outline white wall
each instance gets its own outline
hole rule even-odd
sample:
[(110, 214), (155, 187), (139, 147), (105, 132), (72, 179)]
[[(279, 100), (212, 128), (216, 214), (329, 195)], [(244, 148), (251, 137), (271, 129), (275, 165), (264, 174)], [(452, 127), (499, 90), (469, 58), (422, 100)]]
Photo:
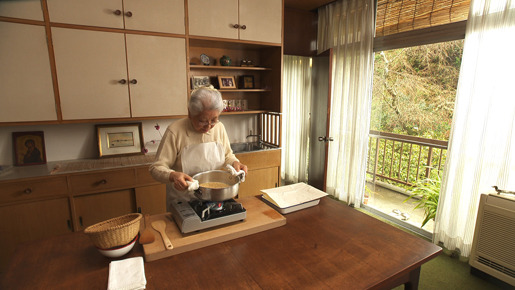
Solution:
[[(0, 127), (0, 165), (13, 165), (13, 157), (12, 132), (37, 131), (43, 131), (44, 135), (46, 154), (48, 162), (54, 161), (93, 158), (97, 158), (97, 142), (95, 128), (95, 124), (63, 124), (61, 125), (46, 125), (16, 126)], [(244, 142), (250, 130), (256, 132), (257, 121), (255, 116), (251, 115), (236, 115), (232, 116), (221, 116), (220, 119), (226, 127), (231, 143)], [(164, 134), (166, 127), (176, 119), (164, 119), (162, 120), (142, 120), (143, 134), (146, 148), (151, 152), (157, 151), (158, 144), (152, 144), (151, 140), (158, 140), (161, 138), (158, 131), (154, 127), (158, 122), (161, 134)]]

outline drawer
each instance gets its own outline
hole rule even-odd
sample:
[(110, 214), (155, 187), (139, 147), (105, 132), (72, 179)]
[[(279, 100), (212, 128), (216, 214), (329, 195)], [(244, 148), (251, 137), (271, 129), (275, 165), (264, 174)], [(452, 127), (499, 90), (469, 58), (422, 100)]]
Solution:
[(138, 182), (138, 186), (145, 185), (154, 184), (158, 184), (159, 182), (152, 177), (149, 171), (149, 166), (144, 166), (146, 167), (140, 167), (136, 169), (137, 178)]
[(83, 174), (71, 175), (70, 180), (71, 190), (74, 195), (86, 193), (99, 192), (103, 192), (116, 189), (133, 188), (136, 182), (135, 169), (121, 169), (123, 170), (107, 171)]
[(272, 150), (267, 150), (252, 152), (235, 154), (236, 158), (238, 158), (242, 164), (248, 165), (248, 170), (252, 170), (264, 168), (277, 167), (281, 165), (281, 149), (274, 149)]
[(0, 203), (4, 203), (21, 201), (35, 199), (39, 199), (47, 197), (55, 196), (68, 195), (66, 176), (60, 176), (58, 177), (48, 177), (40, 179), (6, 182), (0, 184)]

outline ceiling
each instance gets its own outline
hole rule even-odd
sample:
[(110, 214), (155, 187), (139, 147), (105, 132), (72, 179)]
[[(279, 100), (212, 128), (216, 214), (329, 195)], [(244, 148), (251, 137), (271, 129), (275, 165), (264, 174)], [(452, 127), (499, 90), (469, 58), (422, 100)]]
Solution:
[(336, 1), (334, 0), (286, 0), (284, 1), (286, 9), (287, 8), (291, 8), (309, 11), (316, 9), (327, 4)]

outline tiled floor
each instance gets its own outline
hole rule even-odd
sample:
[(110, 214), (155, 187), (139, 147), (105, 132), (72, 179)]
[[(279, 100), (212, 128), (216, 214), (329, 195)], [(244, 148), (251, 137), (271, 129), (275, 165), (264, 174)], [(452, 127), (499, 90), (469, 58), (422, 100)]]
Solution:
[[(411, 224), (419, 228), (424, 218), (424, 211), (422, 208), (414, 209), (416, 203), (414, 200), (404, 201), (408, 196), (381, 186), (367, 183), (367, 186), (370, 197), (368, 199), (367, 205), (377, 210), (401, 220), (403, 219), (402, 213), (409, 218), (404, 221)], [(422, 229), (432, 233), (434, 225), (434, 221), (430, 220)]]

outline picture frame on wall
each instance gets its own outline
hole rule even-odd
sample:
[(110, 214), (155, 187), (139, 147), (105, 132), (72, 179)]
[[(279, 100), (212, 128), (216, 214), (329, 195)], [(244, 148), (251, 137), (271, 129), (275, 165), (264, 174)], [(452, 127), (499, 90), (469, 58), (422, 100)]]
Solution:
[(243, 75), (239, 77), (239, 88), (242, 89), (253, 89), (255, 88), (254, 81), (254, 76), (252, 75)]
[(234, 76), (218, 76), (219, 86), (220, 89), (235, 89), (236, 87), (235, 80)]
[(44, 137), (44, 131), (32, 131), (30, 132), (13, 132), (12, 135), (13, 139), (14, 163), (17, 166), (22, 166), (43, 164), (47, 164), (46, 155)]
[(210, 85), (211, 85), (209, 76), (192, 76), (191, 79), (191, 87), (192, 89), (196, 89), (200, 87), (206, 87)]
[(110, 157), (114, 157), (136, 155), (144, 155), (144, 144), (142, 128), (142, 123), (128, 123), (126, 124), (103, 124), (95, 125), (98, 145), (98, 154), (99, 158)]

